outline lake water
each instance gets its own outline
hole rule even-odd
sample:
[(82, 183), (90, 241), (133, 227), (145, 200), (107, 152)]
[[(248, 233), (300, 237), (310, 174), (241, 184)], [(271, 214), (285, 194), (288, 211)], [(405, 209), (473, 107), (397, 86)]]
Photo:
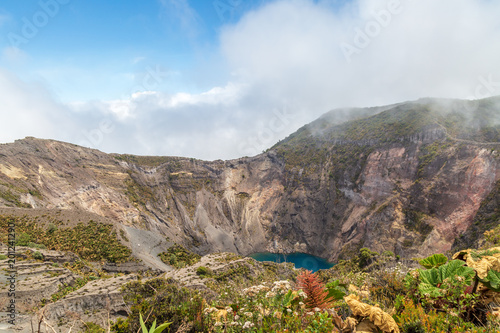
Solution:
[(304, 268), (311, 271), (315, 272), (321, 269), (326, 269), (330, 268), (334, 266), (334, 264), (329, 262), (322, 258), (312, 255), (304, 253), (293, 253), (285, 255), (281, 254), (271, 253), (255, 253), (248, 256), (258, 261), (269, 261), (281, 263), (282, 262), (290, 262), (294, 264), (296, 268)]

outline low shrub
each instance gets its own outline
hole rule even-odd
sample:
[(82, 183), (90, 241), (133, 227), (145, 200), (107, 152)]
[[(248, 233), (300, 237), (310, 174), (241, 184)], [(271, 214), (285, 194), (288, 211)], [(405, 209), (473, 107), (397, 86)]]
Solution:
[(122, 288), (124, 295), (124, 300), (130, 308), (130, 312), (127, 319), (117, 321), (112, 327), (115, 332), (137, 332), (140, 327), (139, 317), (141, 313), (149, 314), (149, 321), (155, 320), (159, 323), (163, 323), (168, 322), (173, 323), (169, 326), (170, 332), (176, 332), (179, 327), (189, 321), (193, 326), (192, 332), (206, 332), (202, 316), (203, 306), (204, 302), (197, 291), (178, 286), (175, 281), (162, 278), (155, 278), (144, 282), (138, 281), (134, 281), (127, 284)]
[(96, 324), (92, 322), (85, 322), (84, 324), (85, 326), (83, 332), (84, 333), (105, 333), (106, 331), (106, 330), (97, 324)]
[(33, 258), (37, 260), (43, 260), (44, 258), (43, 254), (38, 251), (35, 251), (33, 254)]
[(197, 268), (196, 273), (199, 276), (203, 277), (207, 276), (211, 276), (213, 275), (213, 271), (211, 269), (204, 266), (201, 266)]
[(21, 232), (16, 238), (16, 245), (19, 246), (28, 246), (28, 245), (31, 241), (31, 237), (28, 233), (24, 232)]
[(190, 251), (181, 246), (176, 244), (171, 247), (166, 251), (159, 254), (158, 255), (163, 262), (176, 268), (181, 268), (192, 265), (200, 261), (201, 256)]

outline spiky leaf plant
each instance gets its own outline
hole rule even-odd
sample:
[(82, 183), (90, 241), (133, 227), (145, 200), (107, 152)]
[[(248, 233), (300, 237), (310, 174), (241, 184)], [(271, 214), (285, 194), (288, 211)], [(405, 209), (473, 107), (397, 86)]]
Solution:
[(315, 274), (308, 270), (305, 270), (297, 277), (298, 287), (306, 293), (307, 297), (304, 301), (307, 307), (312, 309), (317, 308), (323, 309), (330, 308), (332, 305), (328, 298), (328, 294), (325, 289), (324, 285)]
[(168, 327), (172, 323), (165, 323), (157, 327), (156, 326), (156, 319), (153, 323), (150, 329), (148, 330), (143, 320), (142, 315), (141, 313), (140, 316), (140, 323), (142, 330), (143, 333), (160, 333)]

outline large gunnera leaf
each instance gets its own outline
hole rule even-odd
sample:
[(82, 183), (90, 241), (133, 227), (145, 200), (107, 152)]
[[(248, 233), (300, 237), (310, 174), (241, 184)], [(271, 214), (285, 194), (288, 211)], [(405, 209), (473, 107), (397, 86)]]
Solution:
[(428, 269), (435, 268), (445, 264), (448, 260), (446, 256), (442, 254), (434, 254), (430, 256), (419, 261), (419, 264)]
[(490, 270), (500, 271), (500, 247), (495, 247), (485, 250), (479, 251), (470, 249), (461, 251), (456, 253), (453, 257), (453, 259), (460, 259), (466, 261), (467, 265), (475, 270), (479, 279), (486, 279), (487, 275)]
[(343, 297), (347, 295), (347, 287), (345, 284), (341, 284), (339, 280), (335, 280), (326, 284), (326, 288), (328, 293), (327, 298), (327, 299), (334, 300), (338, 300), (343, 299)]
[(432, 297), (442, 297), (447, 292), (441, 288), (442, 283), (447, 279), (456, 279), (459, 277), (463, 277), (462, 283), (465, 285), (470, 285), (475, 274), (474, 269), (467, 267), (463, 261), (459, 260), (453, 260), (436, 268), (424, 270), (419, 270), (419, 273), (421, 282), (418, 287), (420, 293)]
[(485, 279), (480, 279), (481, 282), (487, 287), (492, 290), (496, 292), (500, 292), (500, 272), (493, 270), (489, 270)]

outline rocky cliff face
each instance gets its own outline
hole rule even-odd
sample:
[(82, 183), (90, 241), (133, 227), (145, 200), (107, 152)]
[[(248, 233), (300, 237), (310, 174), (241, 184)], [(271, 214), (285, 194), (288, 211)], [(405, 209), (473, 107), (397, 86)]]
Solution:
[(368, 247), (376, 251), (390, 250), (403, 256), (423, 255), (449, 250), (457, 237), (469, 230), (482, 203), (494, 189), (500, 178), (499, 154), (500, 142), (499, 127), (487, 119), (500, 113), (496, 99), (473, 102), (424, 100), (371, 110), (379, 114), (341, 124), (333, 123), (328, 114), (294, 134), (259, 156), (235, 160), (210, 162), (176, 157), (145, 157), (126, 155), (111, 155), (61, 142), (29, 138), (0, 146), (0, 207), (14, 210), (20, 207), (36, 210), (58, 209), (97, 214), (113, 222), (120, 228), (131, 227), (149, 230), (201, 253), (223, 250), (244, 254), (261, 251), (295, 251), (308, 252), (334, 260), (348, 256), (361, 247)]

